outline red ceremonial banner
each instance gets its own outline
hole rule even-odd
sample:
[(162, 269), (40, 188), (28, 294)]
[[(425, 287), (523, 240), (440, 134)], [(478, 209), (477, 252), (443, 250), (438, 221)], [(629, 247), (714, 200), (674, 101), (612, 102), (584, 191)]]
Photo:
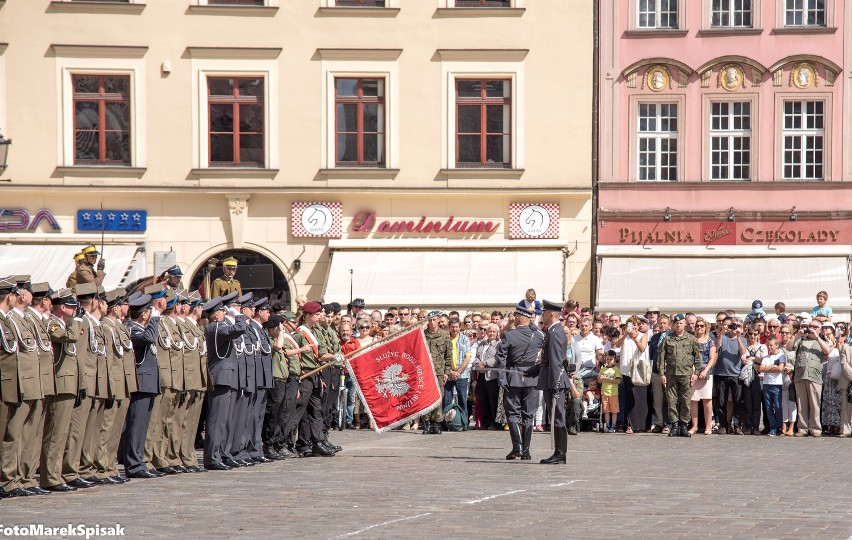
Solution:
[(387, 340), (366, 347), (356, 352), (347, 361), (347, 367), (365, 404), (377, 432), (384, 432), (417, 418), (440, 405), (441, 397), (430, 353), (426, 345), (422, 328), (416, 326), (392, 336)]

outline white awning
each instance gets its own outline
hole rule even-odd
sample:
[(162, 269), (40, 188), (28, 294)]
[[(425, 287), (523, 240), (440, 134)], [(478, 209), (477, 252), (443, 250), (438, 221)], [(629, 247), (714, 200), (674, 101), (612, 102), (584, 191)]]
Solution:
[[(48, 282), (54, 290), (63, 288), (69, 275), (74, 269), (73, 257), (82, 247), (78, 245), (28, 245), (6, 244), (0, 246), (0, 276), (30, 274), (32, 282)], [(130, 279), (125, 281), (125, 276), (132, 265), (138, 269), (141, 262), (141, 270), (144, 275), (145, 267), (144, 250), (136, 245), (107, 245), (104, 249), (105, 269), (106, 277), (102, 286), (108, 291), (134, 279), (135, 274), (132, 270)]]
[(563, 255), (561, 250), (493, 251), (333, 251), (323, 297), (325, 302), (336, 301), (344, 304), (350, 299), (350, 268), (352, 271), (352, 297), (365, 299), (369, 306), (455, 307), (476, 306), (512, 306), (522, 300), (527, 289), (536, 289), (538, 299), (563, 301)]
[(709, 257), (600, 257), (597, 309), (627, 314), (644, 312), (649, 306), (658, 306), (665, 312), (688, 310), (700, 314), (708, 314), (729, 308), (739, 312), (749, 311), (752, 300), (761, 299), (768, 314), (773, 312), (772, 306), (779, 301), (785, 302), (787, 313), (809, 312), (816, 303), (816, 293), (822, 289), (829, 293), (829, 304), (835, 312), (849, 310), (852, 305), (850, 297), (849, 258), (845, 256), (825, 256), (809, 257), (778, 256), (764, 257), (713, 258)]

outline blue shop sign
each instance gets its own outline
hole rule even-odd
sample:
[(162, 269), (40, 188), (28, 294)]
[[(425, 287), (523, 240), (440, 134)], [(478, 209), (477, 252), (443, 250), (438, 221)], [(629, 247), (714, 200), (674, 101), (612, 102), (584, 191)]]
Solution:
[(82, 209), (77, 211), (77, 230), (81, 232), (145, 232), (147, 225), (147, 211), (142, 210)]

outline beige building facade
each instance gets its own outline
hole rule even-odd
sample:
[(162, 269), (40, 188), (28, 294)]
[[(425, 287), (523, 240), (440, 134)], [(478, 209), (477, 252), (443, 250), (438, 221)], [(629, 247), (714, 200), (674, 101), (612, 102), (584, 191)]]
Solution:
[(364, 298), (369, 306), (500, 307), (515, 304), (531, 286), (547, 299), (589, 301), (592, 201), (592, 1), (524, 0), (247, 1), (218, 5), (212, 0), (164, 0), (101, 2), (30, 0), (0, 5), (0, 132), (12, 141), (7, 168), (0, 176), (0, 274), (25, 271), (59, 286), (72, 269), (71, 255), (84, 244), (103, 242), (110, 285), (125, 284), (180, 264), (186, 284), (199, 283), (210, 259), (235, 254), (242, 264), (236, 276), (253, 288), (291, 301), (298, 295), (345, 304), (352, 297)]

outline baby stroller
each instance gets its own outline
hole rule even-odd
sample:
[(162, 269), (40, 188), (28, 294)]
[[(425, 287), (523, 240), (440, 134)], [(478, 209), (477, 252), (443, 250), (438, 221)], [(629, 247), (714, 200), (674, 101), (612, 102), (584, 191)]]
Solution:
[(601, 419), (602, 409), (602, 405), (600, 401), (591, 405), (590, 405), (581, 417), (580, 422), (580, 427), (581, 431), (590, 431), (597, 432), (601, 431), (602, 425)]

